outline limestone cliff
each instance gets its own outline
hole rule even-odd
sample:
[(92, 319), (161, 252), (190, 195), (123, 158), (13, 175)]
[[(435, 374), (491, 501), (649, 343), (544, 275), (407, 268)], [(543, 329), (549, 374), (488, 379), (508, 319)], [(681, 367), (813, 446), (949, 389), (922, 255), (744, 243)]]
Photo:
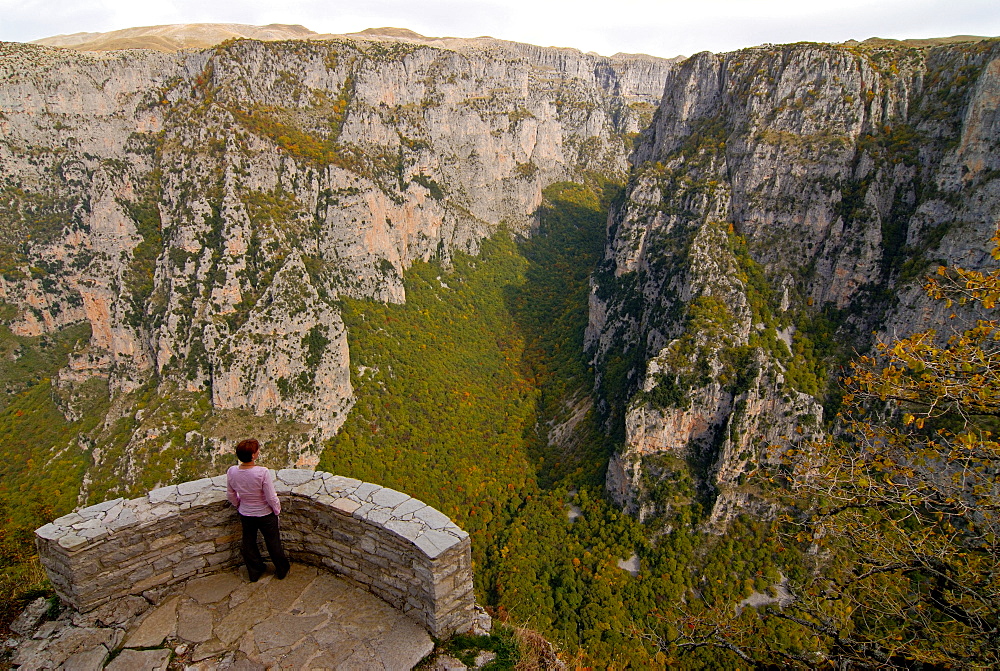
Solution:
[(623, 445), (610, 464), (607, 489), (625, 508), (645, 514), (671, 505), (656, 489), (692, 477), (691, 495), (707, 505), (715, 522), (765, 505), (744, 482), (744, 475), (820, 427), (827, 379), (837, 376), (837, 355), (868, 347), (872, 332), (902, 333), (941, 323), (942, 317), (920, 291), (920, 279), (937, 261), (981, 268), (1000, 213), (998, 97), (1000, 45), (996, 41), (932, 48), (801, 45), (760, 47), (722, 55), (698, 53), (668, 75), (661, 104), (634, 155), (635, 166), (624, 202), (611, 214), (605, 258), (593, 279), (588, 346), (597, 364), (601, 401), (610, 426), (624, 425)]
[(53, 381), (63, 412), (74, 417), (97, 385), (110, 399), (102, 427), (81, 438), (103, 480), (128, 483), (155, 461), (166, 479), (184, 475), (170, 456), (172, 448), (207, 462), (247, 428), (282, 439), (282, 463), (313, 464), (324, 440), (338, 430), (353, 402), (348, 340), (337, 303), (342, 296), (404, 302), (403, 271), (417, 259), (448, 259), (503, 227), (521, 235), (531, 233), (546, 185), (597, 173), (629, 178), (627, 191), (610, 213), (606, 255), (593, 276), (587, 346), (596, 366), (598, 408), (623, 445), (609, 467), (608, 488), (621, 504), (642, 516), (695, 500), (720, 524), (742, 508), (767, 509), (745, 476), (821, 428), (831, 406), (827, 383), (852, 349), (864, 350), (875, 332), (896, 333), (939, 323), (944, 316), (921, 296), (919, 277), (937, 261), (980, 267), (998, 219), (1000, 48), (995, 40), (921, 47), (895, 44), (765, 46), (722, 55), (699, 54), (681, 63), (637, 55), (605, 57), (489, 39), (430, 38), (392, 30), (303, 41), (232, 41), (206, 50), (78, 52), (35, 45), (0, 44), (0, 295), (6, 327), (19, 336), (47, 336), (86, 323), (91, 334)]
[[(144, 51), (81, 53), (34, 45), (0, 43), (0, 299), (14, 308), (8, 326), (17, 335), (39, 335), (88, 321), (93, 335), (56, 380), (66, 399), (89, 380), (106, 380), (113, 402), (103, 430), (128, 444), (95, 451), (95, 463), (112, 460), (126, 482), (136, 473), (135, 452), (158, 453), (168, 446), (198, 448), (207, 460), (225, 444), (224, 431), (180, 430), (206, 397), (214, 409), (296, 423), (286, 461), (313, 464), (323, 439), (335, 432), (352, 403), (348, 347), (336, 300), (344, 296), (403, 302), (402, 272), (416, 259), (447, 258), (456, 250), (475, 251), (481, 239), (503, 226), (521, 235), (531, 231), (545, 185), (589, 172), (624, 175), (633, 138), (647, 124), (673, 62), (642, 56), (599, 57), (565, 49), (547, 49), (486, 39), (438, 42), (364, 35), (320, 41), (235, 41), (207, 50), (166, 54)], [(132, 406), (151, 395), (181, 399), (172, 420)]]

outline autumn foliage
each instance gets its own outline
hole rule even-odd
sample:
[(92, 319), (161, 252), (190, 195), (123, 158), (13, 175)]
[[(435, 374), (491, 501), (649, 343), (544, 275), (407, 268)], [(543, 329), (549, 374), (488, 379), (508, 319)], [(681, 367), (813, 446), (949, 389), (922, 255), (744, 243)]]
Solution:
[[(849, 664), (891, 666), (934, 665), (968, 667), (992, 666), (1000, 663), (1000, 446), (996, 434), (1000, 409), (1000, 321), (980, 318), (964, 330), (948, 335), (930, 329), (895, 341), (878, 343), (872, 356), (858, 358), (845, 382), (847, 391), (842, 417), (846, 438), (815, 445), (800, 454), (787, 455), (792, 492), (808, 501), (808, 516), (797, 520), (797, 540), (807, 545), (817, 570), (797, 588), (795, 606), (774, 615), (815, 633), (813, 649), (783, 650), (785, 657), (809, 664), (823, 660)], [(927, 293), (951, 308), (961, 305), (986, 317), (996, 308), (1000, 294), (1000, 269), (987, 272), (942, 267), (926, 286)], [(993, 258), (1000, 261), (1000, 238), (994, 238)]]

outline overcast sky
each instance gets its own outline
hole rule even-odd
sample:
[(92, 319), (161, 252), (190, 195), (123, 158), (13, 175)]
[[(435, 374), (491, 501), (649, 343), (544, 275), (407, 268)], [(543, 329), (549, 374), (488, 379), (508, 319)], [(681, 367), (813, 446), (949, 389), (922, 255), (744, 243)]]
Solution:
[(914, 38), (967, 34), (1000, 36), (1000, 0), (466, 0), (0, 0), (0, 40), (24, 41), (73, 32), (101, 32), (130, 27), (177, 23), (222, 22), (261, 25), (272, 23), (301, 24), (317, 32), (343, 33), (384, 26), (407, 28), (428, 36), (473, 37), (483, 35), (547, 46), (566, 46), (608, 55), (618, 52), (638, 52), (667, 57), (707, 50), (719, 52), (757, 44), (808, 41), (838, 42), (869, 37)]

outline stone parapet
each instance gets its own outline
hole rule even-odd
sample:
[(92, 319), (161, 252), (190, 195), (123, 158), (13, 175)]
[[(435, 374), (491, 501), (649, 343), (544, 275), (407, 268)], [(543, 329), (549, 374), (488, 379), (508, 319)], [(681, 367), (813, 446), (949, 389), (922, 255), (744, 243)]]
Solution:
[[(469, 629), (475, 620), (470, 538), (467, 534), (437, 510), (401, 492), (333, 474), (286, 468), (272, 475), (282, 505), (281, 530), (286, 551), (292, 560), (324, 567), (349, 577), (393, 606), (411, 614), (438, 638)], [(61, 600), (85, 613), (115, 599), (174, 584), (240, 564), (240, 527), (236, 513), (226, 499), (226, 475), (151, 490), (145, 497), (107, 501), (71, 513), (35, 530), (39, 556)]]

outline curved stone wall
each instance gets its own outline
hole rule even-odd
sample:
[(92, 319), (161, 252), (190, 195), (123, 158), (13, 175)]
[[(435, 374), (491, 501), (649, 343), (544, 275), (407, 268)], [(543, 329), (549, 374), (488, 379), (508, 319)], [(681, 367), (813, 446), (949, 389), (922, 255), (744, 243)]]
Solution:
[[(292, 560), (327, 567), (362, 584), (385, 601), (417, 618), (436, 638), (471, 628), (474, 616), (470, 537), (442, 513), (401, 492), (329, 473), (285, 468), (272, 475), (282, 504), (281, 529), (286, 550)], [(40, 558), (60, 598), (83, 613), (114, 599), (173, 584), (240, 564), (238, 516), (226, 499), (226, 475), (155, 489), (143, 497), (131, 500), (115, 499), (70, 513), (35, 531)]]

